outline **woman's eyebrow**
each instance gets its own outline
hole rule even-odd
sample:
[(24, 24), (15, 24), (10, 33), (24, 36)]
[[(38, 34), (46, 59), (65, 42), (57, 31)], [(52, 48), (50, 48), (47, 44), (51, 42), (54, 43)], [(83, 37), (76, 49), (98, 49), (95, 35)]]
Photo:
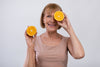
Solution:
[(51, 15), (50, 12), (49, 14), (45, 14), (47, 15)]

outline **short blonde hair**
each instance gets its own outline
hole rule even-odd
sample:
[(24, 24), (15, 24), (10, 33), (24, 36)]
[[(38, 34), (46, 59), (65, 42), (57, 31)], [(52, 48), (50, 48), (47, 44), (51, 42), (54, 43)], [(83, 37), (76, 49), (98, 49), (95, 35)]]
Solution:
[[(49, 13), (51, 10), (51, 12), (55, 10), (59, 10), (62, 11), (62, 8), (58, 5), (54, 3), (50, 3), (46, 5), (43, 10), (41, 16), (40, 20), (40, 24), (42, 28), (45, 28), (45, 24), (43, 23), (43, 19), (46, 9), (48, 9)], [(60, 26), (58, 29), (60, 29), (62, 27)]]

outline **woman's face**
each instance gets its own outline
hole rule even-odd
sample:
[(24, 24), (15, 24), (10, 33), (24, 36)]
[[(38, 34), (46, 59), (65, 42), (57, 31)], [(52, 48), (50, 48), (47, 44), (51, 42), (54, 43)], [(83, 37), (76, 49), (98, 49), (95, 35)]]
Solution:
[(55, 11), (53, 11), (50, 13), (51, 12), (47, 10), (47, 12), (46, 10), (44, 16), (43, 21), (45, 25), (46, 30), (51, 32), (56, 31), (57, 31), (58, 27), (59, 29), (59, 24), (58, 26), (56, 19), (55, 21), (54, 16)]

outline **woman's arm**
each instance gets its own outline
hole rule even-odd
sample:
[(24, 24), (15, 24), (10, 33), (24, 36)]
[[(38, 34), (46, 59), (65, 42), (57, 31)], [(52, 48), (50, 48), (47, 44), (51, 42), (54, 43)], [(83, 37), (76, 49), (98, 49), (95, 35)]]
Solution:
[(31, 36), (28, 36), (25, 30), (25, 36), (27, 47), (27, 54), (25, 62), (24, 67), (35, 67), (36, 63), (35, 65), (35, 54), (34, 47), (36, 39), (37, 32), (34, 36), (35, 37)]
[(84, 57), (85, 53), (84, 54), (84, 50), (82, 46), (82, 45), (74, 32), (74, 31), (69, 21), (67, 16), (65, 14), (65, 17), (63, 21), (62, 22), (58, 22), (58, 24), (64, 28), (65, 30), (70, 36), (67, 43), (68, 45), (68, 49), (70, 53), (75, 59), (79, 59)]
[(27, 54), (26, 59), (24, 65), (24, 67), (35, 67), (35, 50), (34, 52), (32, 48), (27, 48)]
[(70, 35), (69, 33), (70, 36), (67, 43), (68, 43), (68, 49), (70, 53), (75, 59), (79, 59), (84, 57), (85, 55), (84, 50), (81, 43), (80, 42), (73, 30), (74, 29), (70, 29)]

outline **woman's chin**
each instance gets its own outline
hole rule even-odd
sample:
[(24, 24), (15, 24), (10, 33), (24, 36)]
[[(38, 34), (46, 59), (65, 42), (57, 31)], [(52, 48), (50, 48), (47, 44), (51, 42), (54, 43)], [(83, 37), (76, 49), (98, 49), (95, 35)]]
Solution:
[(55, 26), (49, 26), (45, 28), (47, 29), (47, 31), (53, 32), (58, 30), (58, 26), (53, 27)]

